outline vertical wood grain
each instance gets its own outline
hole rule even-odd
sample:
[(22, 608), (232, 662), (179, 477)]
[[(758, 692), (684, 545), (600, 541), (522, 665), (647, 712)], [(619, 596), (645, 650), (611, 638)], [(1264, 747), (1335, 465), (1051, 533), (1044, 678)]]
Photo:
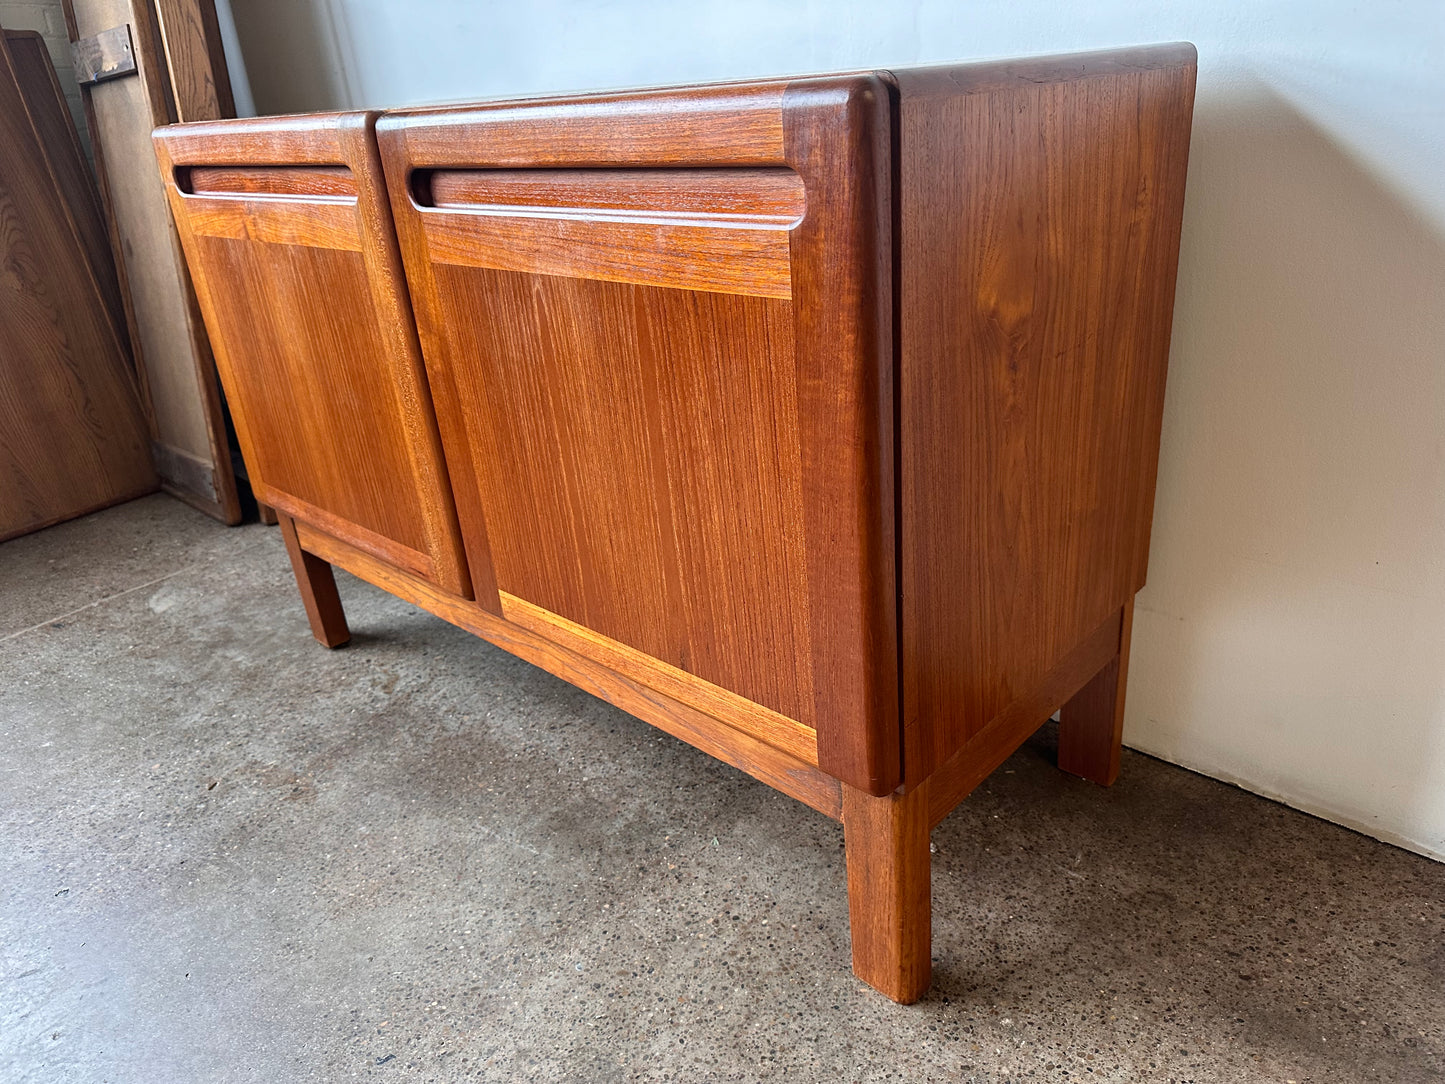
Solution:
[(854, 972), (859, 978), (894, 1000), (908, 1005), (923, 996), (931, 982), (931, 946), (930, 827), (927, 782), (907, 792), (877, 797), (845, 784), (842, 789), (842, 816), (845, 834), (849, 911)]
[(153, 0), (162, 44), (176, 120), (182, 122), (215, 120), (235, 115), (235, 107), (214, 0)]
[(472, 471), (485, 513), (497, 588), (811, 726), (813, 697), (804, 555), (796, 524), (801, 516), (797, 412), (790, 366), (793, 319), (785, 301), (438, 264), (434, 269), (447, 339), (448, 379), (458, 395), (469, 443), (452, 469)]
[(0, 205), (0, 451), (0, 540), (153, 490), (157, 482), (150, 462), (148, 433), (123, 350), (92, 273), (80, 237), (58, 191), (29, 117), (4, 38), (0, 38)]
[(472, 590), (402, 270), (374, 137), (375, 114), (353, 113), (174, 126), (156, 133), (155, 142), (165, 183), (231, 403), (236, 430), (258, 498), (465, 597)]
[(795, 350), (803, 473), (802, 527), (807, 541), (809, 598), (820, 768), (875, 796), (890, 793), (902, 778), (899, 731), (897, 609), (895, 563), (894, 374), (893, 370), (891, 90), (876, 74), (792, 81), (784, 95), (783, 120), (788, 164), (804, 179), (808, 211), (792, 238)]
[(1061, 769), (1105, 786), (1111, 786), (1119, 776), (1125, 699), (1134, 605), (1132, 596), (1122, 609), (1118, 650), (1113, 659), (1060, 709), (1058, 764)]
[(901, 342), (900, 395), (905, 759), (907, 779), (922, 779), (1028, 690), (1142, 586), (1146, 566), (1195, 75), (1192, 47), (1166, 46), (1124, 53), (897, 73), (901, 97)]
[(130, 26), (138, 74), (81, 88), (101, 195), (111, 229), (112, 250), (126, 305), (132, 355), (140, 372), (159, 450), (157, 463), (185, 465), (184, 469), (162, 475), (167, 491), (231, 525), (240, 521), (240, 508), (214, 360), (160, 182), (152, 166), (151, 131), (176, 119), (160, 34), (151, 0), (61, 0), (72, 42), (123, 24)]
[(280, 532), (283, 538), (313, 635), (322, 645), (333, 649), (345, 645), (350, 639), (350, 632), (336, 585), (331, 565), (320, 557), (303, 549), (298, 538), (295, 522), (290, 516), (278, 516)]

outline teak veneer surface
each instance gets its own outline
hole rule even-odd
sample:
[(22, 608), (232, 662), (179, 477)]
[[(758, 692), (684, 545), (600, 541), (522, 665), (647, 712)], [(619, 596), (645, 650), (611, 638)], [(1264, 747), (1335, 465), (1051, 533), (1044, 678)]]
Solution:
[(378, 135), (473, 576), (815, 729), (820, 767), (871, 792), (886, 793), (900, 780), (893, 587), (888, 91), (878, 76), (866, 75), (399, 112), (382, 117)]
[(905, 779), (919, 781), (1041, 681), (1046, 673), (1145, 584), (1194, 84), (1193, 47), (1166, 46), (1116, 53), (897, 73), (900, 96), (899, 426)]
[(372, 131), (375, 114), (354, 113), (299, 120), (261, 120), (162, 129), (155, 135), (166, 186), (222, 371), (238, 435), (258, 499), (461, 595), (470, 593), (451, 496), (410, 315)]
[[(929, 831), (1053, 712), (1061, 711), (1060, 767), (1106, 785), (1117, 774), (1133, 600), (1146, 568), (1193, 93), (1194, 49), (1175, 45), (1076, 56), (394, 111), (375, 124), (398, 249), (379, 275), (371, 255), (391, 224), (375, 213), (358, 231), (355, 210), (381, 198), (380, 170), (318, 149), (319, 117), (161, 133), (162, 161), (223, 351), (249, 459), (319, 498), (275, 498), (314, 632), (327, 645), (348, 636), (327, 563), (335, 563), (619, 705), (844, 822), (855, 972), (900, 1002), (919, 998), (930, 982)], [(415, 403), (435, 403), (442, 500), (453, 499), (471, 598), (434, 573), (436, 536), (418, 533), (435, 492), (394, 465), (417, 448)], [(392, 284), (382, 324), (405, 323), (408, 293), (419, 345), (392, 356), (355, 297), (366, 279)], [(338, 388), (350, 414), (328, 416), (316, 386)], [(345, 423), (360, 412), (370, 443), (359, 449)], [(259, 326), (260, 353), (232, 348)], [(385, 416), (388, 387), (402, 413)]]

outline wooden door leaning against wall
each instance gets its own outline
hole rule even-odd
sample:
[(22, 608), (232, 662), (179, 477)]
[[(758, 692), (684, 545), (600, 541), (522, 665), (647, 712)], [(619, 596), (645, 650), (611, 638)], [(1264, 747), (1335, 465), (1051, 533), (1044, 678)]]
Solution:
[(61, 194), (76, 176), (78, 150), (67, 131), (56, 129), (57, 92), (42, 46), (30, 35), (16, 36), (22, 62), (13, 62), (8, 35), (0, 35), (0, 192), (0, 420), (0, 541), (151, 491), (157, 486), (150, 459), (148, 434), (126, 352), (89, 249), (83, 206), (76, 213)]

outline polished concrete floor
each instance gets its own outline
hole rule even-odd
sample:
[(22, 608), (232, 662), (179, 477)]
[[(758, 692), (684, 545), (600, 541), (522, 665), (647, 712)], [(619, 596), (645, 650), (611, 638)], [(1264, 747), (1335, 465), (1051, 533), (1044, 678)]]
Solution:
[(340, 583), (357, 638), (330, 654), (310, 639), (277, 531), (253, 525), (230, 531), (159, 495), (0, 546), (0, 1082), (142, 1082), (396, 1080), (735, 1081), (1428, 1081), (1445, 1079), (1445, 867), (1141, 755), (1126, 753), (1122, 781), (1107, 791), (1055, 771), (1048, 727), (934, 832), (935, 987), (923, 1004), (898, 1008), (850, 976), (841, 830), (836, 824), (577, 690), (347, 576)]

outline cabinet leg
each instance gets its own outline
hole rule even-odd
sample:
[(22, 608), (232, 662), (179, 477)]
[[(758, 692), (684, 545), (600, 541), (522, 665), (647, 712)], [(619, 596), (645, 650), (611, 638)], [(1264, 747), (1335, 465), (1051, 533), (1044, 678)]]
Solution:
[(350, 634), (330, 564), (301, 548), (292, 517), (278, 514), (280, 531), (287, 549), (313, 634), (320, 643), (329, 648), (337, 648), (349, 642)]
[(859, 978), (897, 1002), (911, 1004), (923, 996), (931, 983), (931, 908), (928, 785), (926, 781), (910, 792), (878, 798), (844, 784), (843, 807), (853, 968)]
[(257, 505), (259, 522), (264, 525), (274, 526), (278, 524), (278, 513), (270, 506), (258, 501)]
[(1118, 654), (1063, 707), (1060, 714), (1058, 764), (1061, 769), (1105, 786), (1111, 785), (1118, 777), (1122, 744), (1122, 729), (1134, 603), (1132, 597), (1122, 610), (1120, 644)]

